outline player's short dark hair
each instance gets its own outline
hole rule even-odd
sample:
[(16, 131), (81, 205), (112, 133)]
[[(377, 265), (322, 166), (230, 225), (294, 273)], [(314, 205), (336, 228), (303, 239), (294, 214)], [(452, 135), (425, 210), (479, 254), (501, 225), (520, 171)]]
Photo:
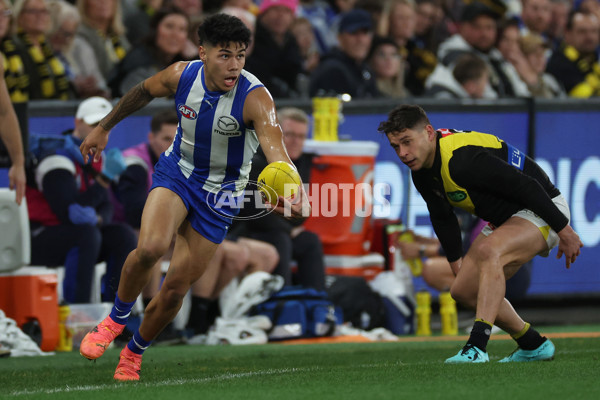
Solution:
[(399, 105), (392, 110), (388, 115), (388, 119), (379, 124), (378, 131), (386, 134), (387, 135), (393, 132), (402, 132), (408, 129), (412, 129), (424, 125), (431, 124), (424, 110), (419, 105)]
[(199, 45), (205, 45), (207, 44), (212, 46), (225, 45), (229, 43), (241, 43), (247, 47), (251, 39), (251, 32), (239, 18), (227, 14), (219, 13), (209, 17), (199, 26), (198, 31)]
[(152, 117), (151, 124), (151, 132), (155, 134), (159, 132), (162, 128), (162, 126), (166, 124), (171, 125), (177, 125), (179, 121), (178, 118), (177, 112), (171, 109), (167, 109), (169, 110), (164, 110), (157, 113)]

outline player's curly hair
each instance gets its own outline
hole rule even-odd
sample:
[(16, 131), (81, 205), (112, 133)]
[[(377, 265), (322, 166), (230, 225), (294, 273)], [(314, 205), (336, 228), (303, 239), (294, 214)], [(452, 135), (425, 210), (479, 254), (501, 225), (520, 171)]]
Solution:
[(251, 32), (239, 18), (229, 15), (220, 13), (209, 17), (199, 26), (198, 30), (199, 44), (204, 45), (208, 44), (213, 46), (222, 45), (226, 45), (229, 43), (240, 43), (248, 47), (251, 37)]
[(393, 132), (402, 132), (407, 129), (411, 129), (429, 124), (431, 124), (424, 110), (419, 105), (399, 105), (392, 110), (388, 115), (388, 119), (379, 124), (378, 131), (386, 134), (387, 135)]

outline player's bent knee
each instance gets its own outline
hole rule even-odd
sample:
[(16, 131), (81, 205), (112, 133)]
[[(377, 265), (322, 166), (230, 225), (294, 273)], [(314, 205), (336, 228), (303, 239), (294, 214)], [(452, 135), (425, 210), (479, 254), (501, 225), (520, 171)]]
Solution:
[(476, 246), (469, 249), (469, 254), (475, 258), (477, 264), (481, 266), (496, 265), (500, 259), (501, 254), (497, 247), (493, 243), (489, 241), (483, 241)]
[(140, 244), (136, 250), (136, 255), (140, 264), (147, 268), (152, 268), (162, 257), (167, 251), (168, 247), (158, 243), (145, 242), (147, 243)]

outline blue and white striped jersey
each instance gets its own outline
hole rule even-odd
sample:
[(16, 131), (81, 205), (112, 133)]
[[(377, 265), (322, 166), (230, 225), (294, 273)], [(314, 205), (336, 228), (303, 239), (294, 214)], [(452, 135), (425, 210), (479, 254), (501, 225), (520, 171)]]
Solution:
[(250, 162), (259, 144), (256, 133), (252, 126), (246, 126), (243, 119), (243, 109), (246, 97), (253, 90), (264, 85), (253, 75), (243, 69), (234, 88), (228, 92), (211, 92), (206, 87), (203, 64), (201, 61), (191, 61), (181, 75), (175, 97), (175, 105), (178, 113), (179, 123), (174, 141), (164, 155), (172, 161), (176, 163), (184, 176), (197, 182), (204, 190), (214, 193), (222, 189), (232, 190), (238, 195), (246, 186), (250, 169)]

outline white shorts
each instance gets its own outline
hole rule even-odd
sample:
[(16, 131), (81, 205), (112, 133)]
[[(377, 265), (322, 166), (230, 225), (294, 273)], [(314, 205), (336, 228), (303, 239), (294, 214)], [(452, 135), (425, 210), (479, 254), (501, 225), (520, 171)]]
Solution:
[[(557, 246), (559, 242), (559, 238), (556, 232), (540, 217), (532, 211), (528, 209), (523, 209), (514, 214), (513, 217), (519, 217), (531, 222), (540, 230), (546, 241), (548, 248), (538, 254), (543, 257), (547, 257), (552, 249)], [(565, 199), (561, 194), (552, 199), (557, 208), (567, 217), (570, 223), (570, 211)], [(495, 226), (489, 223), (482, 229), (481, 233), (488, 237), (494, 231)]]

